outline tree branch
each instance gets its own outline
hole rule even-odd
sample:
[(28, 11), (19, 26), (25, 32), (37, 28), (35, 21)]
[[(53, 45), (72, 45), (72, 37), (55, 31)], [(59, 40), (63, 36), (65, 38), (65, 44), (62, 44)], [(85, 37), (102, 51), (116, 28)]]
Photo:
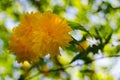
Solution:
[(26, 79), (27, 80), (29, 80), (35, 77), (36, 76), (37, 76), (41, 73), (46, 73), (58, 71), (62, 71), (66, 69), (66, 68), (78, 66), (83, 66), (85, 64), (89, 64), (93, 62), (98, 60), (107, 58), (120, 57), (120, 55), (112, 55), (108, 56), (104, 56), (90, 61), (86, 63), (80, 64), (74, 66), (70, 65), (63, 67), (62, 67), (55, 69), (48, 70), (47, 72), (45, 71), (43, 71), (39, 70), (39, 72), (32, 76)]

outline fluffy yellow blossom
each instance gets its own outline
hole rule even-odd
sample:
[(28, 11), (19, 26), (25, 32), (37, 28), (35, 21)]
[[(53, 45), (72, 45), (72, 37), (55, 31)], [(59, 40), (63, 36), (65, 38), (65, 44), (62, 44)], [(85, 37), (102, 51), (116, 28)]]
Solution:
[(34, 13), (28, 13), (24, 15), (21, 19), (21, 23), (16, 27), (13, 29), (13, 33), (10, 37), (9, 42), (9, 47), (10, 51), (14, 52), (16, 55), (18, 61), (20, 62), (27, 61), (31, 62), (35, 62), (39, 60), (39, 57), (42, 57), (48, 54), (48, 53), (52, 55), (50, 56), (54, 56), (59, 54), (59, 47), (63, 48), (65, 46), (69, 46), (69, 43), (72, 39), (68, 32), (72, 30), (68, 25), (66, 20), (62, 19), (56, 15), (52, 13), (49, 11), (46, 12), (42, 14), (38, 12)]

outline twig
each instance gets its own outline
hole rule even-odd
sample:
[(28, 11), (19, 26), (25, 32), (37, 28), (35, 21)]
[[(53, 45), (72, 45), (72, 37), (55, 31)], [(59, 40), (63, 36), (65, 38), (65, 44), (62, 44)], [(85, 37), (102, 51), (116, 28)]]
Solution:
[[(66, 69), (66, 68), (73, 67), (75, 66), (69, 65), (68, 66), (62, 67), (55, 69), (48, 70), (47, 72), (39, 70), (39, 72), (32, 76), (26, 79), (27, 80), (29, 80), (35, 77), (36, 76), (37, 76), (41, 73), (45, 73), (57, 71), (61, 71), (62, 69), (62, 71)], [(120, 57), (120, 55), (112, 55), (108, 56), (104, 56), (90, 61), (86, 63), (75, 65), (76, 66), (83, 66), (85, 64), (89, 64), (95, 61), (106, 58), (116, 57)]]

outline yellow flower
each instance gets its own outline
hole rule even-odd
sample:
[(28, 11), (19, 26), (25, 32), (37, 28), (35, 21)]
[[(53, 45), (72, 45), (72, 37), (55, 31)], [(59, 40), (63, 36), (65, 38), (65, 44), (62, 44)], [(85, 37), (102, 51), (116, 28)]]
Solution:
[(86, 40), (80, 43), (78, 44), (80, 45), (76, 45), (77, 49), (81, 52), (85, 51), (89, 46)]
[(42, 14), (38, 12), (34, 13), (28, 13), (21, 18), (21, 22), (18, 26), (13, 29), (13, 33), (10, 37), (9, 42), (9, 49), (16, 54), (17, 60), (20, 62), (27, 61), (31, 62), (35, 62), (39, 60), (39, 57), (43, 57), (49, 53), (52, 56), (58, 55), (59, 53), (59, 47), (69, 46), (69, 43), (72, 39), (68, 32), (72, 30), (68, 25), (66, 20), (62, 19), (56, 15), (52, 13), (49, 11), (46, 12)]
[(31, 66), (29, 62), (28, 61), (24, 61), (22, 64), (22, 68), (25, 70), (28, 70)]

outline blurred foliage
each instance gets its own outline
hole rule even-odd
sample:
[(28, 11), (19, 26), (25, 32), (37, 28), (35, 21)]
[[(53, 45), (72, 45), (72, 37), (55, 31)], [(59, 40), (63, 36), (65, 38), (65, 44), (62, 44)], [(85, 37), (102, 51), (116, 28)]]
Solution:
[[(114, 61), (116, 61), (120, 55), (119, 56), (120, 48), (120, 4), (119, 6), (120, 1), (118, 0), (65, 0), (0, 0), (0, 80), (119, 80), (120, 78), (120, 77), (117, 77), (117, 78), (110, 73), (115, 64)], [(8, 50), (8, 40), (9, 36), (12, 32), (12, 28), (16, 26), (20, 21), (20, 16), (25, 13), (28, 12), (37, 11), (44, 12), (48, 10), (50, 10), (54, 13), (65, 19), (67, 19), (69, 25), (73, 30), (73, 31), (69, 33), (72, 35), (73, 39), (74, 40), (70, 42), (70, 46), (65, 48), (61, 51), (61, 55), (56, 56), (53, 60), (48, 56), (41, 58), (40, 59), (39, 63), (32, 65), (28, 63), (17, 63), (15, 57), (15, 55), (11, 54)], [(107, 57), (111, 63), (110, 63), (106, 66), (98, 66), (98, 59), (102, 59)], [(96, 55), (100, 56), (100, 58), (96, 58)], [(111, 57), (116, 57), (114, 58)]]

